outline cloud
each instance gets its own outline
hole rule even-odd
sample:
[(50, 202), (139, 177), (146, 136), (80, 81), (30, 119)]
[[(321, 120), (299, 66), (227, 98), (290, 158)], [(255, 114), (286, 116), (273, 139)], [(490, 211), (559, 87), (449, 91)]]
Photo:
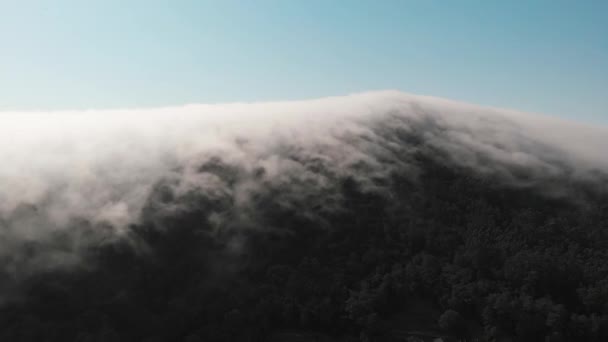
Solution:
[[(435, 98), (392, 91), (384, 91), (306, 101), (213, 105), (191, 105), (170, 108), (73, 112), (5, 112), (0, 115), (0, 256), (5, 271), (44, 269), (58, 265), (77, 265), (77, 255), (93, 241), (128, 235), (130, 224), (138, 224), (145, 217), (162, 227), (163, 218), (206, 207), (206, 216), (219, 230), (235, 226), (256, 229), (263, 207), (258, 203), (266, 198), (268, 205), (299, 208), (302, 215), (322, 221), (322, 213), (340, 210), (339, 180), (353, 179), (366, 191), (377, 192), (390, 197), (392, 175), (399, 174), (414, 179), (421, 171), (415, 161), (416, 153), (432, 153), (448, 165), (456, 165), (517, 185), (527, 185), (547, 179), (563, 179), (605, 182), (608, 169), (608, 128), (513, 111), (483, 107)], [(23, 254), (24, 246), (34, 243), (37, 253)]]

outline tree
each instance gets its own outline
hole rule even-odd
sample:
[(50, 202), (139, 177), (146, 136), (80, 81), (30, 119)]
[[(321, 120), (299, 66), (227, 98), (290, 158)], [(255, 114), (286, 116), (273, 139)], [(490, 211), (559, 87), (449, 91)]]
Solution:
[(441, 329), (445, 331), (459, 336), (463, 335), (466, 331), (466, 322), (462, 316), (456, 311), (451, 309), (447, 309), (439, 318), (438, 323)]

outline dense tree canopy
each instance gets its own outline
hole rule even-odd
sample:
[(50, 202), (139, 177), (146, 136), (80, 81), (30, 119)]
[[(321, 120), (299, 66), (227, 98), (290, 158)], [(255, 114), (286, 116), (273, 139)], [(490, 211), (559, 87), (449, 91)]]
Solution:
[[(421, 171), (416, 181), (398, 174), (391, 175), (390, 195), (367, 188), (351, 177), (341, 178), (338, 192), (343, 210), (324, 211), (322, 205), (311, 209), (317, 216), (304, 215), (300, 205), (285, 205), (276, 198), (288, 198), (297, 186), (269, 190), (255, 198), (254, 216), (218, 230), (214, 222), (231, 213), (233, 203), (195, 193), (176, 194), (159, 183), (140, 223), (132, 226), (126, 237), (101, 241), (96, 248), (86, 251), (86, 265), (34, 274), (20, 283), (18, 294), (0, 307), (0, 341), (148, 341), (263, 341), (277, 336), (289, 339), (285, 331), (314, 332), (335, 340), (389, 341), (407, 330), (426, 330), (449, 336), (492, 341), (507, 337), (519, 341), (608, 341), (608, 198), (602, 187), (573, 181), (568, 196), (557, 197), (541, 189), (545, 185), (515, 186), (432, 157), (427, 153), (414, 156)], [(200, 171), (230, 178), (230, 170), (215, 158), (214, 168), (202, 167)], [(182, 203), (180, 211), (164, 212), (154, 203)], [(421, 305), (428, 308), (425, 315), (412, 311)], [(248, 229), (248, 219), (264, 223)], [(416, 326), (415, 319), (430, 321), (426, 326)]]

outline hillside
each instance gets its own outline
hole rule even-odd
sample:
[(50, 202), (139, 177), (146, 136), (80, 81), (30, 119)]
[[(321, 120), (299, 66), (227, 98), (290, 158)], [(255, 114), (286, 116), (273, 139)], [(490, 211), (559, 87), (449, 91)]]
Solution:
[(0, 341), (315, 341), (392, 341), (414, 336), (485, 341), (608, 341), (608, 159), (603, 146), (608, 145), (608, 130), (540, 116), (394, 92), (380, 92), (300, 102), (206, 106), (200, 105), (146, 112), (84, 113), (107, 124), (93, 130), (86, 116), (64, 113), (68, 125), (53, 131), (32, 129), (28, 121), (13, 124), (33, 133), (0, 152), (8, 163), (0, 177), (0, 231)]

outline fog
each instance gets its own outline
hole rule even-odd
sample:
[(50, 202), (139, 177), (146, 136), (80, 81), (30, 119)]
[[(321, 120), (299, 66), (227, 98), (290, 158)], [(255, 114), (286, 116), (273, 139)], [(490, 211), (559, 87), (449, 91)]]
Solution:
[[(608, 128), (534, 114), (478, 106), (431, 97), (412, 95), (395, 91), (383, 91), (305, 101), (205, 105), (201, 104), (152, 109), (33, 112), (5, 112), (0, 114), (0, 254), (5, 272), (17, 275), (64, 265), (78, 265), (78, 253), (100, 237), (117, 238), (128, 234), (129, 225), (140, 223), (144, 209), (151, 210), (156, 216), (188, 209), (184, 196), (197, 196), (220, 203), (228, 200), (232, 207), (230, 216), (210, 211), (209, 218), (219, 228), (236, 226), (256, 229), (256, 207), (251, 204), (260, 193), (271, 193), (276, 205), (301, 207), (303, 215), (314, 216), (323, 211), (339, 210), (340, 200), (335, 190), (337, 179), (352, 178), (368, 191), (376, 191), (390, 197), (390, 176), (397, 173), (414, 181), (420, 171), (412, 161), (415, 152), (435, 153), (448, 164), (461, 166), (494, 177), (498, 181), (523, 186), (550, 180), (597, 182), (605, 187), (608, 168)], [(173, 200), (156, 200), (159, 185), (169, 187)], [(25, 253), (22, 246), (36, 242), (37, 253)], [(556, 188), (548, 192), (562, 193)]]

